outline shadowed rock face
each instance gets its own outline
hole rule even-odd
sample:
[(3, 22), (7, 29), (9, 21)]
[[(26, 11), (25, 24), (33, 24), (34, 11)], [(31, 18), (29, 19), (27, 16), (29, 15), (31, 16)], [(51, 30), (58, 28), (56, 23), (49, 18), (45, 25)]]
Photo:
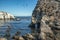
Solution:
[(33, 11), (32, 16), (32, 21), (30, 26), (32, 27), (36, 27), (35, 26), (36, 23), (38, 28), (39, 28), (40, 32), (38, 35), (39, 35), (38, 38), (38, 39), (45, 40), (60, 40), (60, 1), (58, 0), (38, 0), (35, 8)]

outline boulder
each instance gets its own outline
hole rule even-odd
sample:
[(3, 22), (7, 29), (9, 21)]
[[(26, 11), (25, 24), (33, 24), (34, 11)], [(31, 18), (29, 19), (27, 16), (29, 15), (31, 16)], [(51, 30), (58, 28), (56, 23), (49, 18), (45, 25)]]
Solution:
[(21, 36), (13, 36), (12, 39), (17, 40), (23, 40), (25, 39)]
[(27, 33), (29, 34), (24, 35), (25, 40), (35, 40), (35, 37), (31, 34)]
[(20, 36), (19, 39), (20, 40), (26, 40), (24, 38)]
[(0, 40), (8, 40), (5, 38), (0, 38)]

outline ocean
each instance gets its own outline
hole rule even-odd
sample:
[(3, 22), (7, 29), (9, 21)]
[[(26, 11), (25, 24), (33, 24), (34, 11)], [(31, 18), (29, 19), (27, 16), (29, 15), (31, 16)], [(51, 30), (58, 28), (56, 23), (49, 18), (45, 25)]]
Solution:
[(19, 36), (20, 34), (20, 36), (23, 35), (28, 34), (26, 33), (31, 33), (31, 27), (30, 29), (29, 25), (31, 22), (31, 17), (30, 16), (24, 17), (26, 16), (17, 16), (15, 17), (21, 19), (19, 20), (0, 20), (0, 37), (4, 37), (5, 35), (9, 33), (11, 36), (14, 36), (16, 32), (20, 32)]

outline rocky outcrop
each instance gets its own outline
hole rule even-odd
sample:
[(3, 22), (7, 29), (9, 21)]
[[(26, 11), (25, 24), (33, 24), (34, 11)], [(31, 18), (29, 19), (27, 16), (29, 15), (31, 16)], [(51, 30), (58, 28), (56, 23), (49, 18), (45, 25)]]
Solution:
[[(60, 1), (58, 0), (38, 0), (35, 8), (32, 14), (32, 21), (30, 26), (32, 27), (36, 27), (36, 29), (40, 31), (39, 33), (38, 31), (36, 32), (40, 34), (37, 35), (39, 35), (38, 38), (40, 40), (60, 40)], [(37, 23), (37, 26), (36, 25)]]
[(8, 40), (5, 38), (0, 38), (0, 40)]
[(14, 19), (16, 18), (12, 15), (6, 12), (0, 11), (0, 19), (6, 20), (7, 19)]
[(17, 40), (26, 40), (21, 36), (13, 36), (12, 39)]
[(22, 36), (16, 36), (16, 35), (12, 37), (12, 39), (17, 40), (35, 40), (35, 37), (31, 34), (28, 33)]
[(27, 33), (29, 34), (27, 34), (23, 36), (25, 39), (26, 40), (35, 40), (35, 37), (31, 34)]

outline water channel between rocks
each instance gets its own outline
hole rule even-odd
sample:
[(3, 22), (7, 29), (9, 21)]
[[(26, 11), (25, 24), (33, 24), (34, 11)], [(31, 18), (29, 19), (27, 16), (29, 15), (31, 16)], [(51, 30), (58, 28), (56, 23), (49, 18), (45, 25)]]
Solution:
[(31, 17), (20, 17), (21, 20), (19, 21), (15, 21), (7, 20), (3, 21), (5, 20), (0, 20), (0, 37), (2, 37), (7, 33), (8, 27), (9, 25), (11, 29), (10, 28), (10, 32), (9, 30), (11, 36), (15, 35), (15, 33), (19, 31), (20, 33), (21, 31), (20, 35), (24, 35), (28, 33), (31, 33), (31, 29), (28, 27), (31, 22)]

